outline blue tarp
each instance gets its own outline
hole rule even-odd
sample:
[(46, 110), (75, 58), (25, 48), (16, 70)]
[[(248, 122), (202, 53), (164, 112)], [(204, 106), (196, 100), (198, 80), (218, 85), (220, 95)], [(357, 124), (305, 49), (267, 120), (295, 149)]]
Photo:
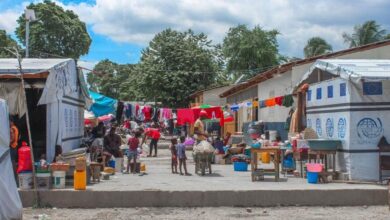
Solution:
[(99, 117), (105, 115), (111, 114), (115, 114), (116, 110), (116, 108), (117, 100), (114, 99), (92, 91), (90, 89), (89, 92), (91, 99), (92, 97), (93, 103), (88, 111), (92, 111), (96, 117)]

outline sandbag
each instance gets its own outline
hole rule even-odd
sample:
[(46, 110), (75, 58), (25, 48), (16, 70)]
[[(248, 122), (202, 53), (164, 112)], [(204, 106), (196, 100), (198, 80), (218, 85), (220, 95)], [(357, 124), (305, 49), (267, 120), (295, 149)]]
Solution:
[(207, 141), (203, 140), (205, 141), (202, 141), (198, 144), (194, 146), (194, 152), (197, 153), (213, 153), (215, 150), (211, 144)]

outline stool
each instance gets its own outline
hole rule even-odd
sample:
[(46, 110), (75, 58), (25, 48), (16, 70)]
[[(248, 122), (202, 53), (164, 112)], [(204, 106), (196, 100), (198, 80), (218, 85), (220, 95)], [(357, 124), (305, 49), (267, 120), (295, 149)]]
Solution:
[(264, 180), (264, 169), (256, 169), (258, 170), (254, 170), (253, 173), (255, 181), (260, 181)]
[(90, 168), (91, 172), (92, 182), (100, 182), (100, 174), (102, 167), (103, 169), (103, 164), (95, 162), (91, 162), (90, 164)]

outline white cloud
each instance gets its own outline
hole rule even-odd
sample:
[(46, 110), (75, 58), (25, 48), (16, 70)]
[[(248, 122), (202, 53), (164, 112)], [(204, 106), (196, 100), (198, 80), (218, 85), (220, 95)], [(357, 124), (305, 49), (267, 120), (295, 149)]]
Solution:
[[(334, 51), (346, 47), (341, 36), (344, 31), (352, 31), (353, 25), (358, 24), (370, 19), (376, 20), (385, 27), (389, 28), (390, 13), (386, 10), (390, 9), (390, 1), (386, 0), (319, 0), (315, 1), (307, 0), (196, 0), (164, 0), (96, 0), (96, 4), (80, 3), (71, 3), (64, 5), (61, 0), (56, 0), (60, 5), (77, 13), (83, 21), (90, 25), (95, 33), (106, 36), (117, 42), (134, 43), (144, 46), (152, 39), (155, 34), (167, 28), (172, 28), (178, 30), (185, 30), (190, 28), (197, 32), (203, 32), (216, 42), (221, 42), (229, 28), (241, 24), (246, 24), (250, 26), (259, 25), (267, 29), (278, 29), (282, 34), (279, 38), (281, 51), (284, 55), (295, 56), (302, 56), (302, 51), (306, 42), (310, 37), (319, 36), (324, 38), (333, 45)], [(11, 30), (14, 23), (0, 20), (0, 26)], [(12, 16), (6, 20), (12, 20)]]
[(0, 12), (0, 29), (5, 30), (8, 34), (12, 34), (15, 30), (17, 26), (17, 19), (20, 15), (20, 13), (16, 10), (5, 10), (7, 11)]

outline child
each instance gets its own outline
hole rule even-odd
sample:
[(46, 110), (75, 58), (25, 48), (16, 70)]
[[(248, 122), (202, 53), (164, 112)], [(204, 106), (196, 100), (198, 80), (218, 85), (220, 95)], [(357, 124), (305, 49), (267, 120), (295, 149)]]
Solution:
[(129, 169), (132, 158), (134, 162), (132, 168), (133, 168), (131, 172), (134, 174), (136, 173), (136, 162), (138, 154), (138, 150), (137, 149), (139, 146), (139, 139), (141, 135), (141, 133), (137, 131), (138, 132), (135, 132), (134, 136), (130, 137), (128, 141), (129, 148), (128, 157), (127, 172), (125, 173), (129, 173)]
[(180, 144), (177, 145), (177, 154), (179, 159), (179, 163), (180, 175), (183, 175), (182, 168), (183, 165), (184, 167), (185, 175), (189, 176), (190, 175), (187, 171), (186, 164), (186, 153), (185, 138), (186, 137), (182, 136), (180, 138)]
[(172, 138), (171, 141), (171, 147), (170, 145), (172, 159), (171, 160), (171, 166), (172, 172), (173, 174), (177, 174), (178, 173), (177, 170), (177, 151), (176, 147), (177, 143), (177, 139), (176, 138)]

